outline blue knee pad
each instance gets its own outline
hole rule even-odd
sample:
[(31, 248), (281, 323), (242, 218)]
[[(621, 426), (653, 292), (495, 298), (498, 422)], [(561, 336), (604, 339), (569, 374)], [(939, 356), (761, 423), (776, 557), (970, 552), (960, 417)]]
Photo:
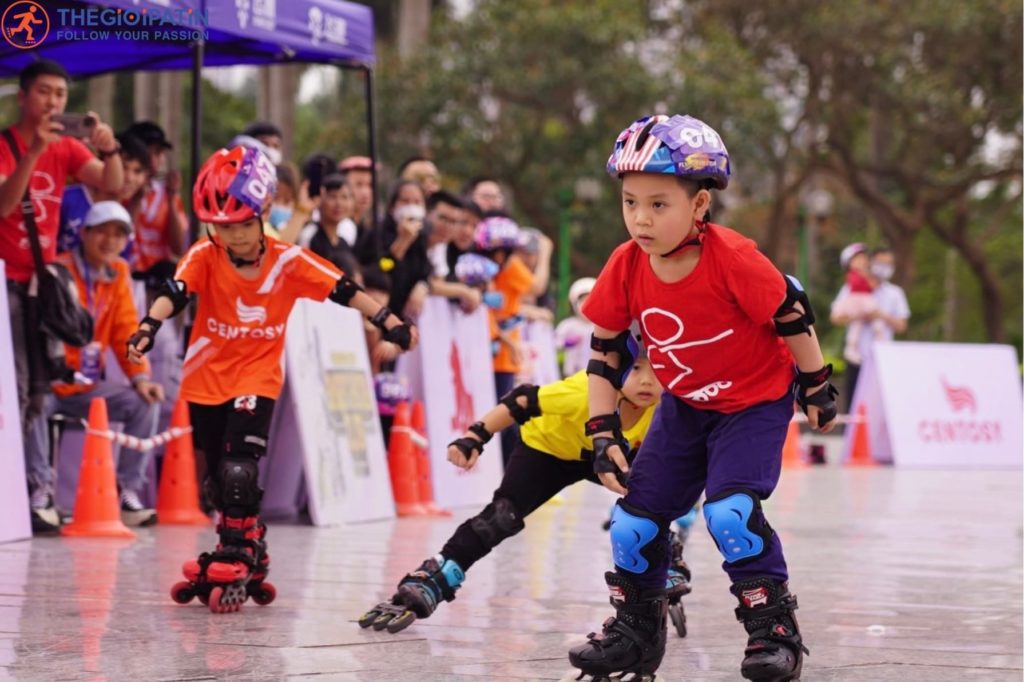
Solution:
[(675, 520), (675, 523), (682, 529), (688, 529), (694, 525), (698, 515), (698, 508), (696, 504), (689, 512)]
[(748, 490), (731, 490), (705, 502), (703, 512), (708, 529), (727, 563), (732, 564), (757, 558), (766, 551), (773, 532), (762, 515), (760, 499)]
[(614, 563), (617, 567), (629, 572), (639, 574), (646, 572), (654, 564), (660, 564), (667, 560), (667, 550), (666, 542), (667, 528), (665, 524), (652, 515), (627, 505), (620, 498), (612, 513), (610, 531)]

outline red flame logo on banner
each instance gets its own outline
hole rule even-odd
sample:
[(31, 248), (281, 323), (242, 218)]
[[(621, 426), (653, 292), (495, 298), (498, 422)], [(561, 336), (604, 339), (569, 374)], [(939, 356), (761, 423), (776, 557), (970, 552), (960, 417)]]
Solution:
[(455, 398), (455, 408), (451, 422), (451, 429), (461, 434), (474, 422), (473, 403), (472, 396), (466, 389), (462, 375), (460, 358), (457, 346), (453, 340), (449, 356), (452, 373)]
[(953, 386), (946, 381), (944, 377), (940, 376), (940, 382), (945, 392), (947, 398), (954, 412), (960, 412), (964, 410), (969, 410), (972, 414), (976, 412), (977, 407), (975, 397), (972, 391), (966, 386), (962, 387)]

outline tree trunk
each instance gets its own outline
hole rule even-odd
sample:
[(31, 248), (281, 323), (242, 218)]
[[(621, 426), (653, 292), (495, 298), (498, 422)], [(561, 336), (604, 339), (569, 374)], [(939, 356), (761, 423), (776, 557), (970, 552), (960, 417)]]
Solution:
[(1005, 335), (1002, 314), (1004, 306), (1004, 299), (1000, 284), (995, 274), (990, 267), (984, 253), (978, 246), (963, 235), (954, 234), (950, 242), (964, 260), (978, 281), (981, 290), (979, 303), (982, 309), (987, 339), (995, 343), (1005, 342)]
[(410, 56), (426, 42), (429, 35), (431, 4), (431, 0), (401, 0), (399, 7), (399, 13), (397, 39), (399, 53), (402, 58)]

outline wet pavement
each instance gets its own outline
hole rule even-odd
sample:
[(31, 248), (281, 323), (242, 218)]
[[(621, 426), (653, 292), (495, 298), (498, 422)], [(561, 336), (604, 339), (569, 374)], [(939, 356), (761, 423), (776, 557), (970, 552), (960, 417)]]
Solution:
[[(359, 629), (354, 620), (390, 592), (399, 578), (438, 548), (472, 509), (456, 510), (454, 517), (381, 522), (327, 529), (271, 523), (268, 539), (278, 600), (266, 608), (248, 602), (238, 614), (214, 615), (197, 603), (176, 606), (167, 595), (183, 561), (212, 546), (212, 528), (162, 526), (140, 530), (136, 541), (50, 538), (0, 545), (0, 679), (25, 680), (460, 680), (557, 680), (571, 672), (565, 652), (611, 614), (602, 577), (611, 564), (607, 536), (600, 527), (615, 496), (583, 483), (529, 517), (526, 530), (473, 567), (456, 600), (397, 635)], [(800, 606), (798, 617), (810, 651), (802, 679), (859, 682), (1021, 681), (1022, 677), (1022, 487), (1021, 472), (951, 472), (824, 468), (788, 470), (765, 512), (783, 540)], [(658, 680), (739, 680), (738, 666), (745, 640), (717, 551), (704, 528), (696, 527), (685, 554), (694, 572), (694, 592), (684, 599), (690, 632), (684, 640), (672, 633)]]

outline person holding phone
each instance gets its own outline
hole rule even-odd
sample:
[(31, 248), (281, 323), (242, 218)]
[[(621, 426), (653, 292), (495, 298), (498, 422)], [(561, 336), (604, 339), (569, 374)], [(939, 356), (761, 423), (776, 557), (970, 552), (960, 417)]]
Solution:
[(426, 198), (420, 185), (414, 181), (400, 181), (393, 190), (387, 206), (387, 214), (381, 228), (381, 235), (384, 247), (381, 251), (383, 258), (390, 259), (394, 264), (394, 269), (389, 273), (392, 283), (390, 306), (397, 313), (415, 317), (421, 312), (428, 292), (427, 282), (433, 271), (428, 254), (425, 224), (426, 210)]
[[(20, 202), (27, 193), (31, 200), (44, 261), (48, 263), (55, 259), (61, 198), (66, 179), (70, 175), (79, 181), (114, 193), (122, 187), (123, 173), (118, 144), (110, 127), (93, 112), (88, 112), (93, 124), (87, 125), (84, 117), (74, 127), (94, 151), (81, 140), (66, 134), (69, 130), (54, 117), (63, 114), (67, 104), (69, 76), (61, 64), (42, 58), (25, 67), (20, 74), (17, 98), (19, 119), (2, 133), (5, 139), (0, 140), (0, 260), (5, 261), (10, 316), (15, 359), (19, 408), (24, 437), (29, 436), (31, 420), (41, 413), (43, 399), (48, 391), (48, 383), (42, 372), (29, 369), (43, 365), (37, 351), (43, 346), (37, 338), (38, 330), (29, 328), (25, 318), (28, 286), (35, 269), (30, 243)], [(52, 498), (44, 488), (29, 481), (32, 506), (42, 508), (52, 507)]]

